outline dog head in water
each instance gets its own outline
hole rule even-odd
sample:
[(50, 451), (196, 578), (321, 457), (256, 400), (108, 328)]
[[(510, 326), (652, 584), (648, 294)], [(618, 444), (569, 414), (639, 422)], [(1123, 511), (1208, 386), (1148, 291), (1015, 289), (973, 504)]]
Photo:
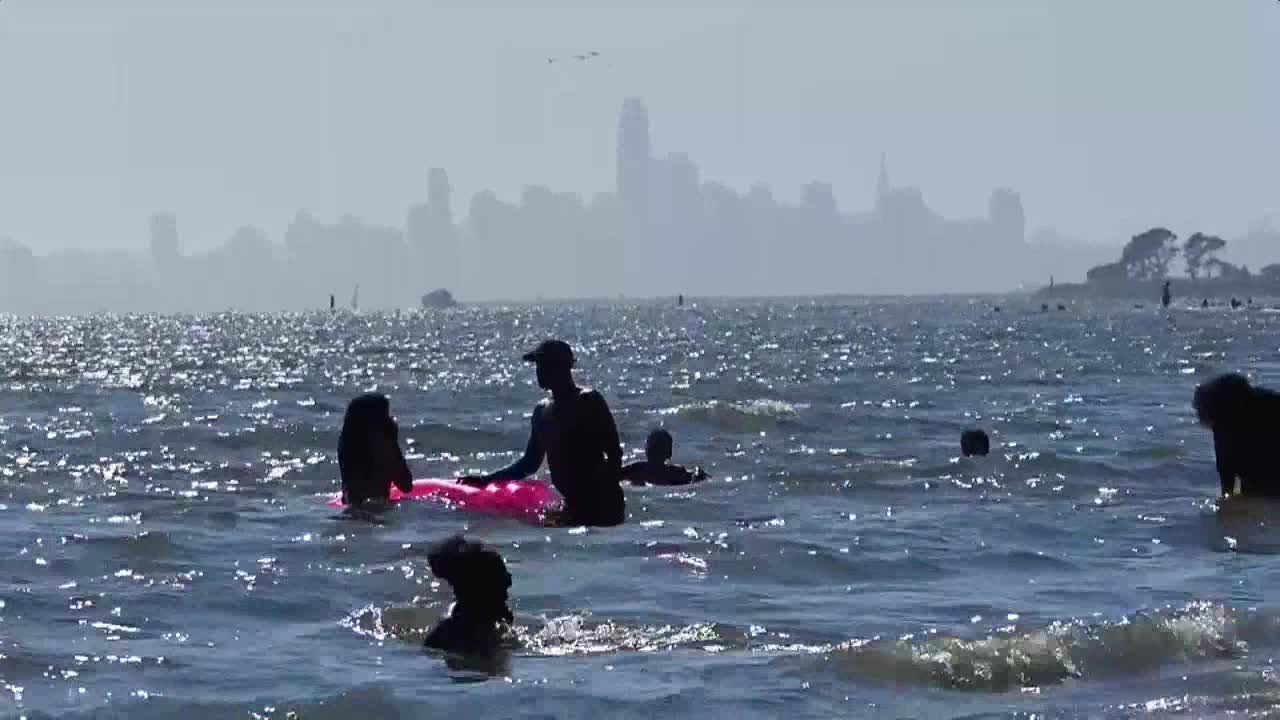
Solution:
[(503, 559), (496, 551), (458, 535), (439, 543), (427, 556), (433, 574), (448, 583), (454, 591), (455, 601), (448, 617), (431, 630), (425, 642), (428, 646), (455, 652), (474, 652), (492, 649), (500, 643), (503, 634), (499, 624), (512, 624), (514, 617), (507, 604), (512, 579)]
[(1207, 427), (1220, 429), (1245, 422), (1245, 418), (1255, 391), (1246, 378), (1240, 374), (1232, 373), (1218, 376), (1200, 385), (1194, 393), (1193, 406), (1196, 411), (1199, 422)]

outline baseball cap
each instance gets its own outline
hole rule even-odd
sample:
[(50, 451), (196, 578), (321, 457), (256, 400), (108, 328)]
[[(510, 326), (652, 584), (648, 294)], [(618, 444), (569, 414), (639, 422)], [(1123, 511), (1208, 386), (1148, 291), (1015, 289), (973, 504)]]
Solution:
[(574, 355), (571, 348), (565, 341), (550, 339), (542, 342), (533, 350), (523, 355), (523, 360), (527, 362), (548, 362), (572, 367), (575, 361)]

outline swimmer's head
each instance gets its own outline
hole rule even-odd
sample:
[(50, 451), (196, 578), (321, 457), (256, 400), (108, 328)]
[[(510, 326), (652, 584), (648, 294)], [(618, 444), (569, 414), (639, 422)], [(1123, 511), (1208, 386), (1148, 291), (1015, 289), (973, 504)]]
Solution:
[(391, 415), (389, 401), (386, 396), (378, 393), (368, 393), (359, 396), (350, 402), (345, 413), (341, 436), (348, 443), (365, 443), (372, 436), (398, 433)]
[(971, 429), (963, 432), (961, 439), (961, 446), (962, 452), (966, 457), (973, 456), (985, 456), (989, 453), (990, 447), (990, 443), (989, 438), (985, 432), (979, 429)]
[(659, 428), (652, 431), (648, 436), (645, 449), (646, 458), (649, 462), (659, 464), (667, 462), (673, 456), (673, 439), (670, 433), (664, 429)]
[(549, 390), (561, 386), (571, 379), (571, 371), (576, 361), (571, 347), (564, 341), (553, 339), (542, 341), (533, 351), (524, 354), (523, 359), (527, 362), (535, 363), (537, 381), (540, 388)]

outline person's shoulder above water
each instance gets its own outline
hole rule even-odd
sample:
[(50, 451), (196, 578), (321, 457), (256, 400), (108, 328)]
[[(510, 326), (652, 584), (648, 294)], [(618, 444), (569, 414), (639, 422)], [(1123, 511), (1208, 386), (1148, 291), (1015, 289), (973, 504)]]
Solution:
[(650, 485), (661, 486), (674, 486), (687, 485), (703, 481), (709, 477), (705, 471), (700, 468), (689, 469), (683, 466), (668, 464), (656, 464), (649, 461), (640, 461), (625, 466), (623, 470), (623, 478), (636, 486)]
[(579, 387), (577, 396), (576, 411), (584, 413), (605, 414), (611, 415), (611, 411), (606, 400), (601, 392), (592, 388), (586, 387)]

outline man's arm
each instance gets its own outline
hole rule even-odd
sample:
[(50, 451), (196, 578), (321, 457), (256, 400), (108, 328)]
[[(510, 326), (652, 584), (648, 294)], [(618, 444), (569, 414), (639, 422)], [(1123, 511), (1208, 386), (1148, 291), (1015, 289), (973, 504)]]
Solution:
[(540, 427), (543, 407), (540, 403), (533, 411), (530, 436), (523, 456), (511, 465), (484, 476), (482, 484), (502, 480), (517, 480), (525, 478), (536, 472), (541, 465), (545, 454), (545, 447), (543, 446)]

